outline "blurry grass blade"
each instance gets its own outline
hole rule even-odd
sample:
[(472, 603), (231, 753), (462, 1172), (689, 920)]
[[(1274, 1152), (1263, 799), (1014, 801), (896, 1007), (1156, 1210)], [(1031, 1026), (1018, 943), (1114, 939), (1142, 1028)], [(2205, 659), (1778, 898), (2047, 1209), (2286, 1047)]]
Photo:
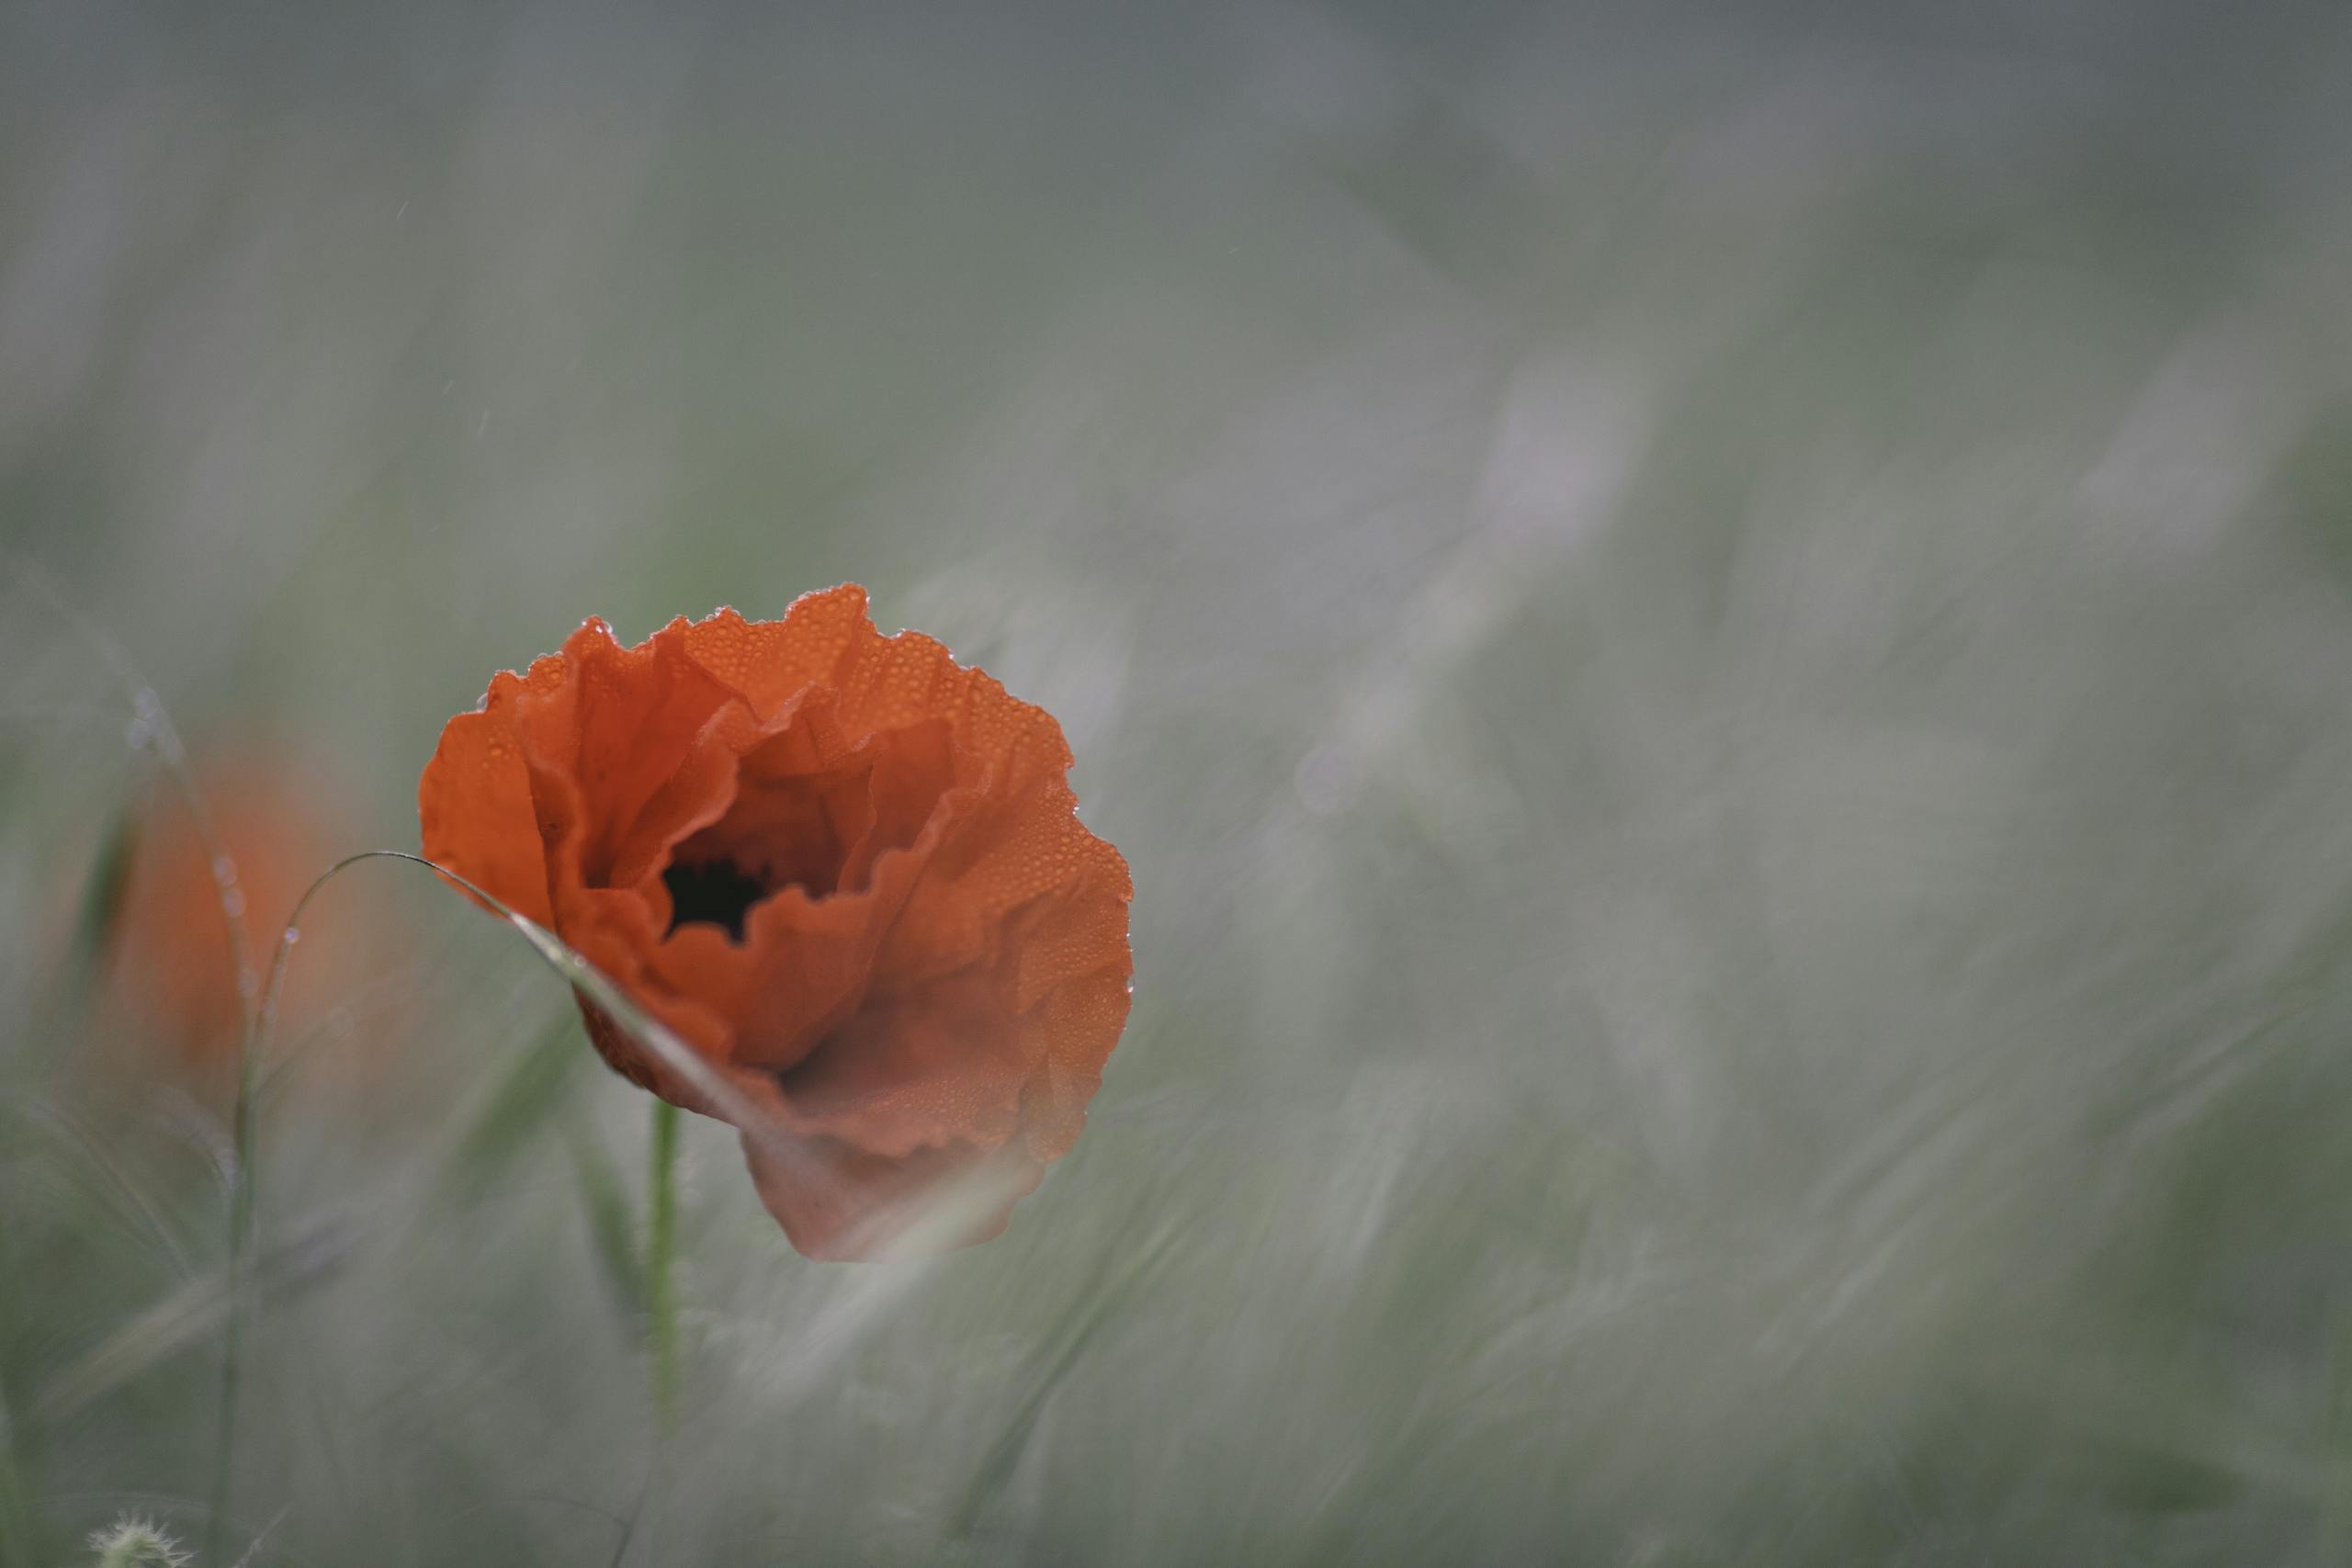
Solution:
[(611, 1161), (590, 1130), (574, 1121), (569, 1126), (568, 1145), (571, 1154), (578, 1188), (596, 1254), (622, 1310), (634, 1322), (645, 1312), (647, 1297), (628, 1200)]
[(75, 961), (88, 968), (95, 968), (109, 946), (118, 921), (138, 843), (139, 817), (135, 805), (126, 802), (111, 822), (84, 889), (75, 924)]
[(140, 817), (135, 803), (127, 800), (114, 816), (83, 886), (74, 920), (71, 948), (58, 971), (44, 1027), (54, 1057), (70, 1051), (113, 945), (138, 846)]
[(188, 1282), (114, 1331), (49, 1380), (39, 1401), (42, 1415), (52, 1419), (65, 1417), (213, 1332), (225, 1319), (229, 1292), (224, 1275), (209, 1275)]
[[(192, 1280), (109, 1334), (47, 1381), (36, 1403), (43, 1417), (56, 1419), (71, 1415), (214, 1332), (226, 1322), (231, 1300), (229, 1278), (225, 1272)], [(344, 1224), (322, 1224), (265, 1257), (246, 1277), (250, 1288), (280, 1292), (317, 1283), (333, 1275), (356, 1246), (356, 1230)]]
[(26, 1471), (30, 1467), (19, 1458), (23, 1444), (5, 1385), (0, 1385), (0, 1568), (33, 1568), (40, 1562), (46, 1531), (34, 1508), (34, 1494), (26, 1483)]
[(442, 1171), (436, 1197), (443, 1203), (458, 1201), (488, 1188), (564, 1104), (571, 1069), (584, 1054), (576, 1011), (567, 1006), (532, 1044), (518, 1055), (465, 1134)]
[(1047, 1401), (1105, 1325), (1121, 1316), (1170, 1256), (1172, 1232), (1164, 1226), (1134, 1250), (1108, 1256), (1087, 1289), (1077, 1299), (1056, 1340), (1041, 1354), (1026, 1382), (1030, 1393), (979, 1463), (952, 1521), (951, 1533), (957, 1539), (970, 1538), (987, 1504), (1010, 1482)]
[(85, 1120), (72, 1108), (45, 1100), (31, 1100), (28, 1124), (51, 1134), (51, 1146), (63, 1150), (74, 1165), (89, 1171), (93, 1179), (85, 1190), (91, 1201), (115, 1222), (121, 1235), (146, 1235), (167, 1256), (174, 1270), (184, 1278), (194, 1276), (197, 1268), (167, 1216), (165, 1209), (125, 1167), (104, 1134), (85, 1124)]
[(236, 1568), (249, 1568), (267, 1540), (291, 1510), (291, 1504), (281, 1506), (277, 1513), (253, 1539), (243, 1554), (237, 1560)]
[[(20, 1402), (33, 1371), (28, 1349), (37, 1342), (31, 1330), (47, 1292), (35, 1288), (28, 1257), (39, 1251), (28, 1229), (14, 1219), (0, 1227), (0, 1568), (46, 1568), (50, 1549), (32, 1480), (40, 1472), (39, 1432), (18, 1417)], [(4, 1145), (11, 1165), (23, 1156), (23, 1141), (11, 1131)], [(15, 1172), (0, 1168), (0, 1191), (13, 1191)], [(7, 1107), (6, 1097), (0, 1097), (0, 1110)]]
[(1547, 223), (1544, 191), (1513, 153), (1448, 97), (1425, 89), (1388, 123), (1353, 139), (1311, 138), (1310, 155), (1320, 169), (1416, 256), (1476, 294), (1492, 294), (1510, 283), (1514, 256), (1524, 255)]
[(2327, 1476), (2320, 1510), (2319, 1531), (2324, 1561), (2343, 1562), (2352, 1549), (2352, 1304), (2339, 1292), (2329, 1303), (2328, 1395), (2324, 1445)]

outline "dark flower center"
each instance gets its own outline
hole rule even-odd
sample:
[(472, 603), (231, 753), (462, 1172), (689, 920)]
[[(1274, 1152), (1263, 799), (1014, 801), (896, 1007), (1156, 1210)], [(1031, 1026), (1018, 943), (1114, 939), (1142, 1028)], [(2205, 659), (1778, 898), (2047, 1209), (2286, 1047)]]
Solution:
[(701, 922), (721, 926), (736, 942), (743, 940), (745, 917), (752, 906), (769, 893), (762, 880), (745, 872), (729, 860), (717, 860), (704, 863), (673, 863), (663, 874), (663, 880), (672, 897), (673, 911), (668, 932), (673, 932), (684, 923)]
[(734, 798), (721, 818), (679, 842), (662, 875), (673, 908), (666, 936), (693, 922), (718, 926), (742, 943), (752, 908), (787, 888), (798, 886), (814, 901), (864, 891), (878, 855), (912, 844), (954, 773), (949, 737), (944, 722), (925, 721), (873, 736), (856, 747), (827, 757), (812, 733), (797, 727), (755, 748), (741, 758)]

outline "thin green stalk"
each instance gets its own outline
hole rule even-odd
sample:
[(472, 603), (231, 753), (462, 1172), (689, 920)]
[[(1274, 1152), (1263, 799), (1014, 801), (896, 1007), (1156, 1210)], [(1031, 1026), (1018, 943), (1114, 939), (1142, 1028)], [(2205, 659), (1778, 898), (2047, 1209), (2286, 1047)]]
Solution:
[(249, 1030), (246, 1044), (241, 1052), (233, 1119), (233, 1163), (226, 1284), (222, 1379), (214, 1455), (215, 1462), (203, 1560), (217, 1561), (224, 1540), (232, 1483), (244, 1306), (245, 1258), (251, 1246), (256, 1197), (254, 1122), (259, 1075), (261, 1025), (257, 1022)]
[(236, 1418), (243, 1337), (248, 1304), (244, 1300), (246, 1266), (254, 1242), (257, 1188), (255, 1122), (266, 1032), (277, 1009), (290, 953), (298, 938), (300, 921), (310, 902), (326, 882), (350, 865), (381, 855), (385, 852), (364, 852), (338, 862), (311, 883), (288, 914), (274, 948), (266, 983), (260, 989), (258, 1005), (251, 1005), (241, 1055), (233, 1115), (233, 1163), (226, 1293), (222, 1382), (210, 1508), (206, 1529), (204, 1562), (219, 1561), (224, 1544), (233, 1471)]
[(421, 858), (400, 851), (364, 851), (341, 859), (312, 881), (298, 900), (281, 930), (255, 1006), (248, 987), (248, 1023), (241, 1054), (233, 1122), (233, 1161), (229, 1255), (227, 1258), (223, 1372), (210, 1510), (202, 1561), (219, 1561), (224, 1543), (232, 1480), (239, 1382), (244, 1321), (249, 1305), (245, 1300), (247, 1262), (253, 1249), (257, 1191), (255, 1120), (267, 1032), (277, 1011), (290, 955), (300, 934), (300, 922), (311, 901), (328, 882), (349, 867), (365, 861), (389, 859), (415, 862)]
[[(760, 1111), (664, 1026), (637, 1006), (618, 987), (553, 935), (467, 879), (420, 855), (400, 851), (364, 851), (336, 863), (312, 883), (290, 913), (277, 943), (246, 1041), (237, 1116), (239, 1149), (229, 1277), (230, 1310), (219, 1450), (216, 1457), (215, 1506), (208, 1529), (207, 1562), (217, 1560), (225, 1530), (241, 1329), (238, 1319), (242, 1258), (248, 1248), (256, 1188), (253, 1169), (252, 1112), (267, 1026), (274, 1014), (302, 913), (326, 882), (362, 860), (397, 860), (420, 865), (474, 897), (518, 930), (546, 961), (695, 1089), (748, 1129), (765, 1126)], [(665, 1437), (673, 1427), (677, 1363), (674, 1293), (675, 1172), (679, 1111), (666, 1100), (657, 1100), (654, 1125), (648, 1302), (654, 1398), (660, 1428)]]
[[(268, 1004), (263, 1000), (248, 935), (245, 901), (233, 861), (220, 839), (186, 748), (164, 706), (122, 644), (105, 628), (77, 611), (45, 570), (11, 552), (0, 552), (22, 583), (81, 636), (121, 686), (132, 707), (125, 737), (132, 747), (151, 750), (177, 794), (213, 873), (219, 908), (225, 925), (235, 971), (243, 1026), (232, 1134), (233, 1161), (227, 1274), (229, 1306), (211, 1513), (207, 1529), (207, 1560), (217, 1557), (228, 1502), (239, 1355), (241, 1278), (254, 1210), (252, 1170), (254, 1115), (259, 1051)], [(291, 936), (280, 944), (268, 992), (274, 998), (277, 971)]]
[[(266, 983), (255, 975), (235, 869), (219, 840), (184, 745), (163, 705), (119, 640), (74, 608), (46, 572), (14, 551), (0, 549), (0, 561), (88, 643), (128, 694), (133, 711), (127, 736), (133, 746), (151, 749), (192, 818), (197, 836), (215, 870), (244, 1018), (232, 1127), (233, 1161), (226, 1273), (227, 1313), (214, 1473), (203, 1559), (218, 1562), (223, 1547), (232, 1484), (247, 1274), (257, 1201), (255, 1117), (265, 1040), (301, 913), (324, 882), (360, 859), (390, 858), (420, 863), (469, 893), (516, 926), (548, 961), (716, 1105), (733, 1106), (741, 1099), (664, 1028), (640, 1012), (613, 984), (546, 931), (468, 881), (417, 855), (390, 851), (367, 852), (341, 861), (310, 886), (283, 927)], [(674, 1295), (676, 1109), (659, 1101), (655, 1120), (650, 1335), (657, 1414), (666, 1435), (673, 1421), (677, 1364)], [(743, 1125), (759, 1126), (755, 1111)]]
[(646, 1282), (648, 1347), (653, 1402), (658, 1433), (666, 1440), (675, 1430), (678, 1380), (678, 1342), (674, 1283), (676, 1239), (675, 1176), (681, 1112), (676, 1105), (657, 1097), (653, 1105), (649, 1190), (650, 1226)]

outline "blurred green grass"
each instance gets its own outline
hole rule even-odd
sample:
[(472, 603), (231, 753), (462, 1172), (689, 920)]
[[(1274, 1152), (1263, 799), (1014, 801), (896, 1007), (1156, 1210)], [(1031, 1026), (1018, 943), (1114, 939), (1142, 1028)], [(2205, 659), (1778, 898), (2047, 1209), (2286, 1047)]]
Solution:
[[(414, 844), (413, 784), (443, 720), (593, 612), (629, 637), (724, 601), (757, 615), (844, 577), (1063, 717), (1088, 818), (1136, 867), (1136, 1010), (1081, 1142), (997, 1243), (934, 1263), (861, 1270), (797, 1259), (752, 1198), (727, 1129), (688, 1119), (681, 1190), (682, 1432), (658, 1454), (641, 1355), (644, 1099), (595, 1066), (554, 978), (419, 874), (356, 870), (317, 908), (318, 940), (365, 941), (364, 984), (290, 1009), (262, 1115), (262, 1265), (228, 1532), (260, 1564), (810, 1562), (2336, 1562), (2352, 1533), (2343, 1348), (2352, 1253), (2350, 570), (2351, 25), (2329, 8), (2073, 5), (1942, 14), (1924, 7), (1012, 8), (0, 8), (0, 535), (125, 643), (198, 750), (268, 744), (334, 763), (348, 850)], [(212, 1461), (227, 1193), (219, 1110), (140, 1061), (141, 1022), (104, 1005), (122, 839), (153, 783), (119, 694), (50, 612), (8, 583), (0, 749), (0, 1564), (52, 1564), (127, 1510), (200, 1540)]]

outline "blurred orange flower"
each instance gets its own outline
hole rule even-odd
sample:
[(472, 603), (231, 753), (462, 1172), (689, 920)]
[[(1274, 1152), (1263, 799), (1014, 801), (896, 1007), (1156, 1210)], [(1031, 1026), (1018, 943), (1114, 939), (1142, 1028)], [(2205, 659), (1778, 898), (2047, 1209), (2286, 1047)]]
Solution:
[[(292, 908), (311, 883), (354, 846), (320, 804), (334, 795), (282, 755), (250, 750), (234, 762), (219, 758), (198, 764), (195, 777), (225, 865), (216, 863), (182, 798), (159, 781), (142, 815), (112, 938), (113, 990), (193, 1066), (209, 1068), (234, 1064), (242, 1046), (244, 1017), (239, 969), (227, 930), (224, 892), (243, 929), (256, 986)], [(298, 993), (330, 998), (354, 977), (349, 963), (322, 963), (314, 950), (294, 967)]]
[(708, 1103), (582, 999), (591, 1038), (613, 1067), (674, 1103), (740, 1122), (754, 1184), (796, 1247), (813, 1258), (859, 1258), (902, 1239), (910, 1204), (985, 1175), (985, 1211), (933, 1244), (959, 1246), (1001, 1233), (1012, 1205), (1072, 1144), (1128, 1012), (1127, 865), (1080, 824), (1065, 775), (1072, 759), (1057, 721), (917, 632), (878, 636), (858, 586), (806, 594), (779, 621), (750, 622), (729, 609), (691, 625), (682, 616), (631, 649), (593, 618), (525, 674), (496, 675), (481, 709), (450, 720), (419, 786), (424, 852), (557, 932), (718, 1069), (761, 1114)]

